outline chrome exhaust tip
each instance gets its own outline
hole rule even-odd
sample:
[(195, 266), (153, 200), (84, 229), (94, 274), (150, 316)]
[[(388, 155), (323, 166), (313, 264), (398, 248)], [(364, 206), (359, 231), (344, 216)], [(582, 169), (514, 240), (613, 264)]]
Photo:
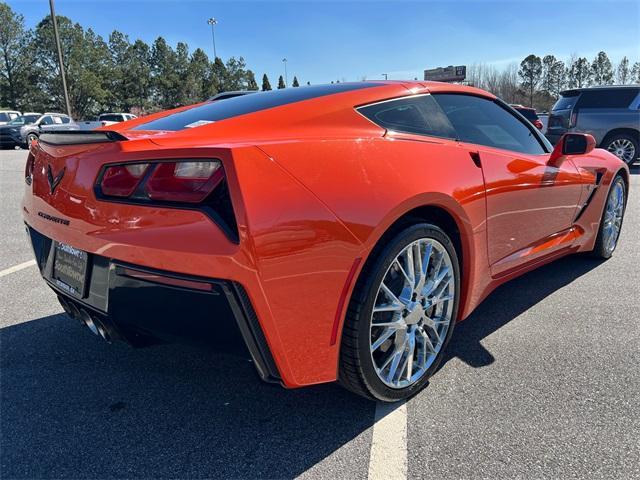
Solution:
[(93, 323), (98, 332), (98, 335), (102, 337), (107, 343), (111, 343), (112, 336), (110, 332), (110, 330), (106, 325), (96, 318), (94, 316), (93, 321)]
[(86, 310), (82, 309), (81, 311), (80, 309), (80, 317), (84, 323), (91, 331), (93, 333), (98, 336), (101, 336), (97, 327), (90, 315)]

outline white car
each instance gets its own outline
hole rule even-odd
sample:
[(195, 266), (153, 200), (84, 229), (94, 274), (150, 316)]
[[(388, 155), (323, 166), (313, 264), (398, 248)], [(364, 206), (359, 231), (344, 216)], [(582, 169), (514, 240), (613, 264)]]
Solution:
[(17, 111), (6, 110), (2, 110), (1, 112), (0, 110), (0, 125), (4, 125), (18, 117), (22, 115), (21, 112)]
[(85, 130), (91, 130), (102, 127), (125, 121), (131, 120), (137, 118), (137, 116), (129, 113), (105, 113), (100, 115), (96, 121), (84, 121), (79, 123), (80, 129)]

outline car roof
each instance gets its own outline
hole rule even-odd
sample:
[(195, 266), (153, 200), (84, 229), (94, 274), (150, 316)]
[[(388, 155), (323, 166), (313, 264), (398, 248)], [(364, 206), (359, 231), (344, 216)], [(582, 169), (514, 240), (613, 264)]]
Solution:
[(605, 85), (603, 86), (595, 86), (578, 88), (568, 89), (560, 92), (560, 95), (565, 96), (573, 96), (583, 92), (590, 91), (604, 91), (608, 90), (629, 89), (640, 89), (640, 85)]
[[(204, 102), (150, 115), (108, 127), (108, 130), (120, 133), (129, 139), (154, 137), (154, 141), (166, 142), (175, 137), (177, 143), (185, 144), (191, 140), (195, 143), (211, 142), (210, 132), (220, 133), (215, 138), (225, 138), (225, 142), (244, 142), (250, 135), (253, 141), (262, 138), (274, 139), (289, 136), (317, 136), (322, 125), (322, 136), (344, 135), (344, 125), (353, 125), (354, 120), (358, 127), (368, 131), (371, 122), (360, 123), (353, 114), (355, 108), (383, 101), (403, 98), (414, 95), (445, 92), (478, 95), (491, 100), (497, 98), (490, 93), (473, 87), (440, 82), (394, 81), (371, 81), (295, 87), (234, 97), (221, 102)], [(302, 130), (300, 125), (310, 125)]]

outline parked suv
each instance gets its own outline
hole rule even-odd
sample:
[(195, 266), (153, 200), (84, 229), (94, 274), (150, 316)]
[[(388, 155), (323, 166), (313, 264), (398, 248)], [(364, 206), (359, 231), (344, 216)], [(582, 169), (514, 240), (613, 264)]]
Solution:
[(574, 132), (588, 133), (594, 136), (599, 147), (609, 150), (630, 165), (637, 159), (640, 152), (640, 86), (609, 86), (567, 90), (560, 93), (560, 97), (552, 109), (549, 119), (546, 135), (552, 143), (556, 143), (563, 134), (569, 131)]
[(522, 115), (537, 128), (540, 130), (543, 130), (543, 124), (534, 108), (528, 107), (518, 104), (512, 104), (511, 107), (515, 109), (519, 113)]
[(2, 110), (1, 112), (0, 110), (0, 125), (3, 125), (13, 120), (21, 115), (21, 112), (17, 111), (6, 110)]
[(3, 125), (0, 125), (0, 148), (5, 149), (12, 149), (23, 144), (23, 140), (21, 136), (21, 128), (35, 124), (42, 115), (41, 113), (26, 113), (14, 119)]
[(42, 115), (32, 124), (27, 124), (20, 128), (17, 144), (23, 147), (27, 147), (31, 143), (39, 138), (40, 133), (61, 130), (71, 130), (78, 129), (77, 125), (67, 114), (53, 113), (49, 112)]

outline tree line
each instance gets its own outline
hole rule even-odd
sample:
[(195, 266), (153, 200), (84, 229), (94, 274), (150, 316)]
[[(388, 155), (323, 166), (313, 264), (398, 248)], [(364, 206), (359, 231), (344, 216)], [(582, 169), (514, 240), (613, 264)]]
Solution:
[(581, 88), (590, 86), (640, 84), (640, 62), (636, 62), (632, 65), (626, 55), (614, 66), (605, 51), (600, 51), (591, 62), (586, 58), (573, 54), (566, 62), (551, 55), (538, 56), (533, 53), (524, 58), (519, 65), (514, 63), (501, 70), (485, 64), (474, 64), (467, 69), (467, 80), (473, 85), (490, 91), (509, 103), (517, 103), (532, 106), (541, 111), (549, 110), (564, 89)]
[[(243, 57), (232, 57), (224, 61), (218, 57), (212, 61), (202, 49), (197, 48), (191, 52), (187, 44), (179, 41), (174, 49), (160, 36), (150, 45), (139, 39), (133, 41), (125, 34), (115, 29), (106, 40), (89, 28), (85, 29), (65, 16), (56, 16), (57, 20), (73, 118), (79, 119), (90, 118), (105, 111), (120, 111), (140, 114), (200, 102), (220, 92), (259, 89), (254, 72), (248, 68)], [(24, 18), (4, 2), (0, 2), (0, 106), (23, 111), (65, 111), (57, 53), (50, 15), (44, 18), (32, 29), (25, 28)], [(261, 84), (263, 90), (271, 90), (269, 78), (264, 73)], [(276, 88), (286, 88), (284, 79), (280, 75)], [(299, 81), (295, 76), (291, 86), (298, 87)]]

